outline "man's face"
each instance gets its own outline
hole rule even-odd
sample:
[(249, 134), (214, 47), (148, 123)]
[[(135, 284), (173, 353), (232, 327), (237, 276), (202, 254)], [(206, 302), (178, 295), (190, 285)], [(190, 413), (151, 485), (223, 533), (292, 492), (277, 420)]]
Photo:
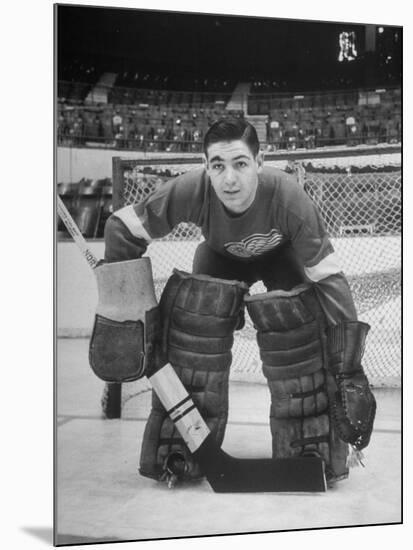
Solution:
[(262, 171), (263, 160), (261, 152), (255, 157), (246, 143), (240, 140), (225, 142), (218, 142), (209, 146), (206, 152), (206, 170), (217, 196), (228, 210), (235, 213), (241, 213), (248, 209), (254, 200), (258, 184), (258, 174)]

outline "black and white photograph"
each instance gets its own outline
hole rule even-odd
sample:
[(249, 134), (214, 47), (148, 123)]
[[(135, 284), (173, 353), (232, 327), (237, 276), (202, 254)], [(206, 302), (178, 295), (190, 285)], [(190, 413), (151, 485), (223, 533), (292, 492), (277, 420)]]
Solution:
[(112, 5), (52, 4), (54, 37), (54, 392), (54, 546), (65, 546), (242, 535), (244, 545), (253, 534), (272, 533), (274, 545), (281, 533), (403, 524), (402, 433), (402, 265), (403, 25), (387, 18), (360, 21), (350, 9), (346, 18), (286, 17), (265, 13), (214, 13), (197, 5), (197, 11), (116, 3)]

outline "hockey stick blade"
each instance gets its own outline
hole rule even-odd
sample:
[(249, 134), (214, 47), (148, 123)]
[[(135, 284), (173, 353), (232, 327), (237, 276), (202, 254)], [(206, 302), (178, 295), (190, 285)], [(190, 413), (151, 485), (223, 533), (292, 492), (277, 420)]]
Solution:
[(237, 458), (229, 455), (219, 447), (215, 443), (209, 436), (194, 454), (194, 458), (199, 462), (212, 489), (217, 493), (302, 492), (325, 492), (327, 487), (325, 478), (324, 463), (320, 457), (303, 457), (276, 459), (255, 458)]
[(324, 471), (324, 464), (321, 458), (315, 457), (274, 459), (258, 458), (238, 458), (229, 455), (218, 446), (201, 415), (175, 371), (170, 364), (166, 364), (150, 376), (149, 380), (157, 395), (195, 459), (199, 464), (212, 488), (216, 492), (226, 493), (233, 492), (322, 492), (326, 490), (326, 485)]

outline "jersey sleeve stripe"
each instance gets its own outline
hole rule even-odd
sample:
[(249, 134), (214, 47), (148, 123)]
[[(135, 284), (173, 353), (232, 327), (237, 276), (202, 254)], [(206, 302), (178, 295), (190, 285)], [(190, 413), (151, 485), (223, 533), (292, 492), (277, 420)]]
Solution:
[(128, 205), (120, 209), (113, 213), (113, 216), (118, 217), (126, 226), (134, 237), (143, 239), (148, 243), (152, 241), (152, 239), (144, 227), (141, 221), (135, 211), (132, 205)]
[(316, 282), (326, 278), (334, 274), (340, 273), (342, 270), (339, 264), (337, 256), (335, 251), (324, 258), (317, 264), (311, 267), (304, 267), (305, 274), (311, 281)]

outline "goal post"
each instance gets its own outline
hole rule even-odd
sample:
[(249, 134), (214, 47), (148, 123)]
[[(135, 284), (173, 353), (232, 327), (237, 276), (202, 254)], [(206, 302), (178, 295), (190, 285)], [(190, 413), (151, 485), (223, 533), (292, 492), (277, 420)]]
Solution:
[[(401, 146), (380, 146), (372, 148), (296, 151), (266, 154), (264, 163), (292, 172), (319, 209), (352, 291), (359, 319), (371, 325), (363, 360), (363, 365), (373, 386), (398, 387), (401, 378)], [(200, 165), (202, 157), (184, 155), (135, 158), (113, 157), (113, 210), (126, 205), (140, 202), (170, 179)], [(169, 235), (150, 244), (146, 254), (151, 258), (156, 292), (158, 298), (174, 267), (191, 272), (194, 251), (202, 239), (201, 230), (192, 224), (180, 224)], [(255, 331), (247, 313), (244, 330), (235, 332), (230, 380), (264, 383)], [(104, 413), (111, 417), (120, 416), (123, 408), (130, 398), (150, 388), (146, 381), (106, 386), (103, 402)], [(251, 288), (250, 293), (266, 291), (261, 282)]]

